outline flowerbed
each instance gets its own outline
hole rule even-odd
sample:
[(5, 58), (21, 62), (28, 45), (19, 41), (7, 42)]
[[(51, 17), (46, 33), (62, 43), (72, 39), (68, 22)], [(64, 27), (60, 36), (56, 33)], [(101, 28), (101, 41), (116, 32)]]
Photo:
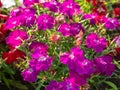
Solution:
[[(9, 8), (7, 13), (5, 8), (1, 9), (1, 13), (0, 15), (1, 19), (0, 38), (0, 70), (1, 70), (0, 74), (0, 78), (1, 84), (5, 85), (9, 89), (15, 88), (22, 90), (30, 90), (28, 89), (35, 90), (33, 89), (40, 90), (100, 90), (120, 90), (120, 62), (119, 64), (120, 56), (120, 20), (119, 22), (120, 15), (119, 10), (120, 12), (120, 5), (117, 1), (113, 1), (109, 2), (106, 0), (47, 0), (49, 1), (43, 0), (23, 0), (23, 6), (15, 5), (17, 7)], [(18, 1), (15, 2), (18, 3)], [(2, 8), (2, 2), (1, 5)]]

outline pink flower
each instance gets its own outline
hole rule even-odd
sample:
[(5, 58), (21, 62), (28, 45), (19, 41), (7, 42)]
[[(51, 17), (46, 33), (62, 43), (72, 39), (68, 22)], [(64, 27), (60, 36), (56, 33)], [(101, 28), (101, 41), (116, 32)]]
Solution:
[(11, 32), (7, 38), (6, 39), (6, 43), (13, 47), (19, 46), (22, 42), (28, 38), (27, 32), (26, 31), (16, 30), (12, 32)]

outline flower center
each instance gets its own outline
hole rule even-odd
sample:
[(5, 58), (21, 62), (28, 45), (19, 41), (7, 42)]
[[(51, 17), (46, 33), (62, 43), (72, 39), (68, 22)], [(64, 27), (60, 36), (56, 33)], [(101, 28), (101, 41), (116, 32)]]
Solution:
[(42, 55), (42, 56), (39, 57), (38, 61), (45, 61), (46, 59), (46, 57)]

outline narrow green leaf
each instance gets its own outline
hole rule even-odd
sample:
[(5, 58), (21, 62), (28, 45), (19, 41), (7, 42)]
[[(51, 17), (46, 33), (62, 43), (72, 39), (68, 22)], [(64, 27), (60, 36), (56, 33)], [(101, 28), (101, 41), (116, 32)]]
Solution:
[(6, 78), (4, 74), (2, 74), (2, 78), (6, 86), (10, 89), (10, 83), (7, 78)]
[(15, 87), (21, 90), (28, 90), (27, 86), (24, 85), (17, 81), (11, 80), (9, 80), (11, 85), (14, 87)]
[(104, 83), (105, 83), (111, 87), (114, 89), (112, 90), (118, 90), (117, 86), (112, 82), (110, 81), (104, 81)]

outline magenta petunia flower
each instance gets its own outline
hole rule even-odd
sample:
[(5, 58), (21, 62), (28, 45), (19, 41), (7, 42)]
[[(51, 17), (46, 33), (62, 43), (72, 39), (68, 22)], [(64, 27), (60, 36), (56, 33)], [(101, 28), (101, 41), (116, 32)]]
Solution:
[(39, 0), (23, 0), (23, 4), (27, 7), (29, 7), (33, 5), (34, 5), (34, 4), (39, 2)]
[(12, 17), (8, 19), (6, 23), (6, 28), (9, 29), (16, 28), (14, 27), (21, 26), (25, 26), (30, 27), (34, 24), (36, 20), (36, 16), (35, 15), (36, 11), (32, 8), (25, 8), (19, 7), (17, 8), (12, 10), (10, 14), (10, 17)]
[(107, 42), (105, 38), (103, 37), (97, 37), (99, 36), (95, 33), (92, 33), (88, 34), (88, 35), (86, 39), (86, 45), (87, 47), (92, 49), (96, 51), (97, 52), (102, 52), (107, 46)]
[(97, 72), (103, 75), (111, 76), (111, 75), (115, 70), (115, 65), (111, 62), (113, 61), (111, 56), (107, 55), (103, 56), (102, 56), (95, 59), (94, 62), (96, 70), (96, 72)]
[[(94, 71), (93, 67), (93, 63), (89, 60), (86, 60), (82, 61), (77, 61), (77, 64), (75, 64), (76, 66), (75, 65), (75, 70), (78, 74), (85, 75), (83, 74), (89, 75), (93, 73)], [(75, 62), (74, 61), (74, 63), (75, 63)], [(70, 66), (69, 65), (69, 67), (70, 67)]]
[(52, 1), (46, 2), (44, 3), (44, 7), (49, 9), (49, 10), (54, 12), (58, 12), (58, 7), (60, 3), (55, 0), (50, 0)]
[(59, 7), (60, 12), (70, 17), (71, 19), (73, 15), (80, 13), (80, 6), (75, 2), (73, 1), (75, 0), (66, 0), (68, 1), (65, 0)]
[(10, 33), (8, 37), (6, 39), (6, 44), (7, 44), (13, 47), (20, 46), (18, 45), (22, 44), (22, 42), (28, 38), (27, 32), (23, 30), (22, 31), (20, 30), (14, 30), (14, 31)]
[(78, 47), (72, 47), (70, 51), (72, 52), (68, 53), (66, 52), (60, 55), (60, 62), (64, 64), (67, 64), (69, 69), (69, 70), (73, 70), (79, 74), (81, 75), (85, 75), (85, 74), (89, 75), (93, 73), (94, 71), (92, 62), (88, 61), (90, 60), (85, 59), (83, 51)]
[(96, 18), (98, 15), (96, 14), (83, 14), (83, 17), (82, 18), (86, 20), (90, 20), (90, 23), (91, 25), (96, 24), (97, 21)]
[(80, 34), (78, 33), (82, 30), (84, 33), (84, 29), (80, 23), (74, 23), (66, 24), (68, 23), (64, 23), (60, 25), (58, 31), (59, 32), (61, 32), (63, 36), (77, 36), (75, 35)]
[(30, 60), (29, 65), (30, 67), (35, 68), (33, 69), (37, 72), (44, 71), (48, 70), (52, 63), (52, 57), (51, 57), (47, 55), (42, 55), (42, 53), (39, 57), (39, 58), (32, 60)]
[(107, 29), (112, 30), (116, 28), (119, 28), (119, 21), (117, 19), (113, 18), (106, 18), (108, 17), (104, 18), (104, 27)]
[(29, 68), (27, 69), (24, 70), (24, 72), (23, 70), (21, 74), (24, 79), (24, 81), (32, 82), (36, 82), (37, 80), (37, 75), (35, 71), (33, 70), (35, 69)]
[(71, 34), (70, 30), (71, 28), (69, 24), (65, 23), (61, 24), (58, 30), (58, 32), (61, 32), (63, 36), (70, 36)]
[(79, 61), (83, 61), (85, 59), (83, 50), (82, 50), (78, 47), (72, 47), (70, 50), (71, 54), (70, 55), (71, 60), (73, 60), (77, 61), (79, 57)]
[(68, 64), (69, 60), (70, 62), (70, 56), (69, 58), (70, 54), (67, 52), (65, 52), (61, 54), (60, 57), (60, 62), (63, 64)]
[(52, 29), (55, 23), (55, 21), (54, 17), (47, 14), (42, 14), (38, 16), (37, 25), (38, 25), (38, 29), (42, 30), (51, 29)]
[(16, 27), (21, 25), (21, 21), (19, 17), (14, 17), (10, 18), (7, 20), (5, 24), (6, 28), (7, 30), (8, 28), (8, 30)]
[(75, 35), (80, 34), (78, 33), (82, 30), (83, 33), (84, 31), (84, 30), (83, 26), (79, 23), (71, 23), (70, 26), (71, 26), (71, 30), (70, 30), (73, 36), (77, 36)]
[(90, 75), (85, 75), (87, 74), (83, 75), (79, 74), (73, 70), (70, 70), (69, 75), (69, 79), (72, 83), (74, 85), (79, 87), (87, 83), (87, 78), (90, 78)]
[(28, 15), (26, 14), (31, 14), (35, 15), (36, 14), (36, 10), (34, 8), (30, 7), (29, 8), (27, 7), (25, 8), (23, 8), (23, 10), (21, 14)]
[(74, 81), (72, 81), (74, 80), (70, 78), (66, 78), (65, 80), (59, 83), (59, 85), (60, 89), (58, 90), (79, 90), (79, 86), (75, 85)]
[(26, 14), (24, 21), (26, 26), (30, 28), (31, 27), (35, 24), (36, 18), (37, 17), (33, 14), (28, 14), (27, 16)]
[(12, 17), (16, 17), (21, 14), (21, 13), (23, 10), (23, 8), (21, 7), (17, 7), (19, 8), (15, 8), (10, 11), (10, 16)]
[(46, 86), (45, 90), (60, 90), (59, 87), (59, 83), (57, 81), (53, 80), (48, 83), (50, 84)]
[(34, 52), (38, 52), (36, 51), (38, 50), (43, 53), (47, 53), (48, 47), (45, 43), (34, 41), (33, 41), (30, 46), (30, 48), (29, 46), (30, 51)]
[(69, 63), (73, 64), (74, 63), (70, 63), (74, 61), (77, 63), (78, 58), (80, 60), (78, 61), (83, 61), (85, 59), (83, 51), (78, 47), (72, 47), (70, 51), (72, 51), (70, 53), (66, 52), (62, 53), (60, 56), (60, 62), (64, 64), (69, 64)]

